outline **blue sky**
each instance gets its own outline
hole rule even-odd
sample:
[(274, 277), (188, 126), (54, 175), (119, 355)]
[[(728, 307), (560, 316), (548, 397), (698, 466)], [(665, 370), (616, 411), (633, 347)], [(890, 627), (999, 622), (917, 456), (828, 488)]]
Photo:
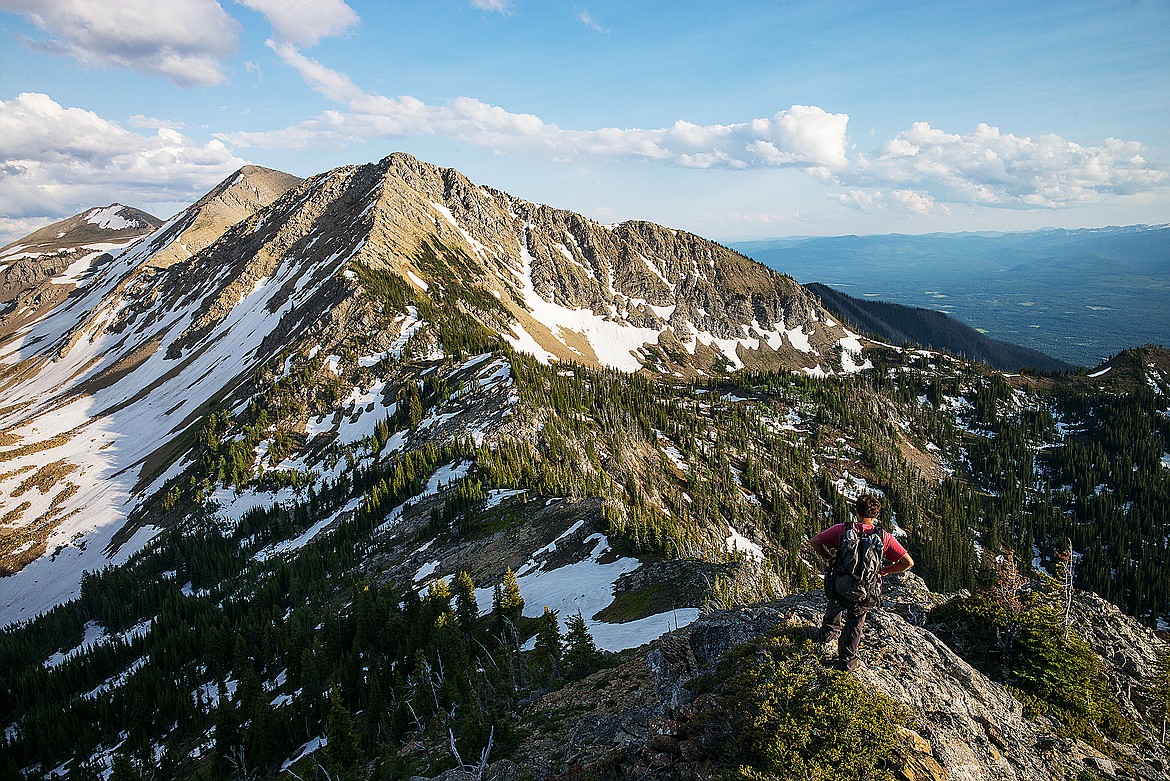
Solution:
[(307, 176), (403, 150), (524, 198), (581, 212), (604, 222), (644, 218), (727, 241), (771, 236), (1081, 227), (1170, 221), (1170, 3), (1159, 1), (1087, 3), (741, 2), (561, 2), (557, 0), (432, 0), (428, 2), (309, 0), (0, 0), (0, 243), (92, 205), (120, 201), (169, 217), (247, 161)]

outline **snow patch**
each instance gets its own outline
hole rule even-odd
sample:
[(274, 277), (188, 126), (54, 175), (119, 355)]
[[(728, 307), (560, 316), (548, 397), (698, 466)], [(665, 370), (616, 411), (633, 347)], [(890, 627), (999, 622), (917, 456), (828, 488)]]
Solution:
[(340, 517), (344, 513), (354, 511), (362, 500), (362, 497), (355, 497), (339, 510), (327, 518), (318, 521), (304, 532), (295, 538), (277, 543), (257, 552), (253, 557), (258, 561), (264, 562), (276, 556), (298, 550), (309, 544), (312, 540)]
[(118, 641), (128, 643), (138, 638), (144, 637), (151, 629), (151, 621), (147, 620), (139, 623), (129, 629), (114, 635), (109, 635), (104, 627), (94, 622), (86, 622), (84, 629), (84, 635), (80, 644), (67, 652), (57, 652), (48, 657), (43, 663), (44, 668), (51, 669), (98, 647)]
[(488, 497), (485, 502), (482, 509), (492, 509), (499, 506), (506, 500), (514, 496), (519, 496), (526, 493), (526, 489), (494, 489), (488, 492)]
[(848, 471), (844, 471), (841, 478), (833, 483), (839, 492), (850, 502), (854, 501), (862, 494), (873, 494), (880, 497), (885, 495), (882, 491), (870, 485), (863, 477), (852, 474)]
[[(542, 615), (545, 605), (556, 611), (564, 632), (569, 617), (580, 611), (598, 647), (613, 652), (642, 645), (678, 627), (687, 625), (698, 618), (698, 608), (682, 608), (619, 624), (600, 621), (592, 618), (612, 601), (613, 585), (620, 575), (637, 569), (641, 564), (637, 559), (626, 557), (604, 564), (599, 561), (611, 548), (604, 534), (593, 534), (583, 541), (594, 546), (588, 557), (581, 561), (548, 571), (541, 569), (516, 577), (525, 601), (524, 615), (534, 617)], [(480, 610), (485, 613), (490, 610), (492, 588), (476, 590), (478, 604), (486, 606)], [(525, 647), (532, 647), (536, 641), (532, 638)]]
[(731, 552), (741, 551), (750, 558), (760, 561), (764, 560), (764, 553), (762, 548), (756, 543), (740, 534), (735, 528), (729, 525), (730, 534), (726, 539), (727, 550)]
[(295, 764), (307, 756), (328, 745), (328, 741), (326, 737), (317, 737), (304, 744), (299, 750), (296, 756), (283, 762), (281, 768), (281, 773), (285, 773)]
[(86, 217), (86, 222), (107, 230), (121, 230), (127, 228), (143, 227), (137, 220), (127, 219), (117, 214), (123, 207), (116, 204), (103, 209), (93, 209)]
[(407, 274), (411, 281), (418, 287), (426, 293), (429, 289), (429, 284), (411, 270), (407, 269)]

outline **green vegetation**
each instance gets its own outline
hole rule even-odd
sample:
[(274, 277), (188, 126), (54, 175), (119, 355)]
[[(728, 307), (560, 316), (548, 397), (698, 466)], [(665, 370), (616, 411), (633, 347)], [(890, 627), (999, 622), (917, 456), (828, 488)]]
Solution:
[(889, 769), (898, 744), (897, 727), (907, 725), (909, 716), (899, 704), (861, 683), (856, 677), (824, 666), (804, 627), (787, 626), (735, 648), (721, 662), (715, 678), (699, 684), (717, 693), (719, 706), (705, 717), (706, 729), (716, 737), (714, 759), (726, 769), (718, 777), (729, 779), (801, 778), (811, 781), (835, 781), (839, 779), (893, 779)]
[(1061, 725), (1060, 733), (1105, 748), (1103, 738), (1130, 744), (1139, 736), (1134, 724), (1121, 710), (1109, 687), (1101, 662), (1084, 640), (1066, 629), (1061, 612), (1032, 593), (1018, 593), (1019, 582), (1013, 581), (1005, 588), (1002, 580), (995, 587), (970, 596), (953, 599), (929, 613), (928, 621), (940, 623), (939, 635), (972, 665), (993, 679), (1005, 684), (1024, 705), (1028, 718), (1049, 714)]
[[(816, 379), (784, 372), (761, 372), (684, 382), (562, 364), (550, 367), (509, 351), (473, 311), (503, 316), (490, 292), (447, 284), (439, 271), (471, 260), (429, 245), (416, 260), (420, 271), (437, 276), (432, 300), (387, 269), (357, 268), (377, 323), (387, 326), (409, 308), (422, 324), (398, 356), (361, 368), (354, 357), (370, 351), (347, 335), (338, 372), (294, 349), (280, 355), (253, 381), (256, 394), (244, 407), (216, 406), (193, 434), (195, 466), (168, 486), (142, 521), (170, 527), (154, 545), (121, 567), (86, 575), (80, 598), (0, 637), (0, 722), (17, 726), (0, 741), (0, 778), (38, 777), (66, 762), (77, 779), (97, 771), (92, 758), (117, 746), (116, 773), (129, 779), (153, 766), (166, 778), (266, 777), (310, 741), (327, 735), (335, 749), (301, 760), (298, 772), (320, 763), (337, 779), (366, 766), (389, 776), (432, 775), (453, 765), (449, 734), (463, 757), (476, 757), (494, 734), (494, 756), (505, 756), (518, 735), (511, 711), (525, 696), (596, 670), (605, 660), (574, 616), (562, 638), (554, 621), (521, 618), (524, 600), (512, 571), (498, 572), (491, 615), (480, 620), (470, 574), (420, 597), (411, 583), (386, 583), (387, 523), (443, 465), (462, 463), (468, 472), (435, 501), (422, 541), (469, 544), (525, 521), (550, 497), (595, 500), (614, 548), (650, 559), (681, 559), (738, 572), (748, 566), (725, 545), (731, 526), (761, 544), (766, 556), (751, 579), (713, 578), (716, 601), (729, 604), (816, 585), (801, 553), (808, 535), (851, 515), (839, 482), (847, 471), (885, 492), (884, 523), (897, 521), (927, 583), (938, 592), (977, 587), (983, 558), (1008, 549), (1039, 552), (1048, 561), (1072, 538), (1078, 587), (1094, 589), (1147, 622), (1170, 611), (1170, 472), (1160, 462), (1170, 447), (1170, 419), (1149, 387), (1119, 394), (1049, 382), (1027, 386), (944, 357), (875, 351), (876, 371), (845, 378)], [(741, 650), (719, 685), (725, 703), (747, 703), (744, 742), (726, 746), (744, 775), (788, 772), (799, 749), (807, 777), (881, 775), (881, 761), (851, 770), (822, 738), (829, 727), (868, 742), (866, 727), (841, 709), (857, 701), (872, 724), (896, 724), (896, 714), (852, 679), (815, 665), (803, 640), (783, 633)], [(1091, 655), (1040, 601), (1009, 612), (979, 595), (942, 608), (965, 655), (1016, 689), (1032, 714), (1050, 713), (1074, 736), (1129, 736)], [(508, 413), (523, 423), (484, 440), (440, 439), (419, 424), (440, 414), (471, 385), (457, 371), (465, 356), (485, 353), (507, 359), (519, 401)], [(301, 434), (305, 416), (330, 414), (355, 384), (383, 381), (396, 406), (365, 440), (346, 446)], [(216, 520), (210, 498), (222, 487), (287, 491), (294, 499), (249, 510), (237, 524)], [(622, 593), (604, 613), (611, 620), (639, 618), (681, 604), (667, 583)], [(78, 647), (90, 621), (114, 633), (149, 627), (47, 667), (50, 655)], [(484, 511), (484, 500), (494, 489), (524, 489), (534, 502)], [(266, 555), (318, 523), (328, 529), (289, 555)], [(1166, 713), (1164, 687), (1144, 695), (1151, 714)], [(540, 628), (540, 653), (521, 654), (518, 647)], [(935, 457), (952, 471), (939, 474), (922, 465)], [(280, 466), (291, 456), (312, 467)]]
[(683, 590), (681, 584), (671, 583), (650, 584), (636, 589), (619, 591), (611, 603), (597, 613), (596, 619), (610, 623), (622, 623), (636, 620), (668, 611), (680, 607), (691, 607), (696, 595)]

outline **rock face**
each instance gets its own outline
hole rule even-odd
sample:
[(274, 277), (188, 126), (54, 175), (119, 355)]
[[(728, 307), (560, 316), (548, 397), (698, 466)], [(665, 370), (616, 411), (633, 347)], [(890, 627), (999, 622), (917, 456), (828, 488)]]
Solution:
[[(616, 669), (604, 671), (531, 703), (528, 719), (542, 725), (512, 756), (489, 767), (487, 778), (590, 776), (617, 778), (707, 778), (715, 769), (704, 749), (709, 737), (696, 731), (711, 703), (709, 694), (694, 695), (689, 683), (716, 670), (720, 657), (736, 645), (781, 626), (795, 626), (813, 634), (824, 610), (823, 595), (812, 592), (740, 609), (713, 613), (655, 642)], [(863, 667), (853, 674), (864, 684), (896, 700), (911, 711), (912, 728), (900, 730), (895, 778), (982, 781), (1004, 779), (1165, 778), (1170, 759), (1156, 739), (1139, 746), (1113, 745), (1111, 758), (1082, 742), (1058, 736), (1052, 723), (1026, 720), (1022, 706), (1008, 691), (967, 664), (920, 622), (928, 609), (943, 598), (928, 592), (917, 578), (910, 575), (892, 589), (886, 607), (871, 614), (863, 644)], [(1107, 663), (1111, 675), (1134, 675), (1138, 682), (1166, 643), (1094, 595), (1077, 595), (1076, 620)], [(1135, 717), (1138, 713), (1122, 689), (1122, 702)]]
[[(471, 182), (461, 174), (396, 153), (374, 164), (344, 167), (306, 179), (252, 166), (242, 169), (164, 225), (124, 207), (88, 211), (71, 230), (107, 230), (133, 244), (86, 268), (77, 289), (48, 283), (54, 294), (18, 308), (6, 326), (11, 338), (0, 346), (0, 387), (6, 399), (0, 414), (0, 492), (18, 491), (28, 472), (56, 463), (38, 500), (1, 507), (8, 514), (0, 538), (0, 571), (11, 574), (55, 551), (69, 554), (42, 565), (71, 572), (101, 568), (138, 527), (125, 524), (159, 479), (184, 460), (191, 430), (211, 406), (241, 394), (258, 369), (281, 354), (284, 373), (309, 365), (315, 354), (397, 355), (419, 324), (418, 311), (385, 312), (360, 281), (360, 273), (391, 273), (436, 306), (459, 308), (540, 361), (560, 360), (632, 371), (656, 371), (686, 377), (744, 367), (794, 369), (818, 375), (861, 369), (860, 340), (829, 318), (796, 282), (699, 236), (639, 221), (607, 227), (572, 213), (537, 205)], [(4, 583), (0, 595), (16, 615), (56, 577), (46, 572), (22, 586)], [(10, 265), (11, 285), (34, 297), (63, 260), (28, 277)], [(53, 226), (29, 238), (38, 242), (68, 226)], [(60, 599), (76, 593), (77, 582), (60, 590)]]

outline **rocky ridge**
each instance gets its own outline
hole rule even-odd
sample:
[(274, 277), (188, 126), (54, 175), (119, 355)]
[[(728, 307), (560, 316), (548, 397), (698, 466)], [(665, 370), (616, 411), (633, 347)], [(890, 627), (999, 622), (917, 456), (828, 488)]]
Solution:
[[(399, 248), (397, 258), (421, 251), (428, 235), (446, 246), (461, 249), (462, 259), (483, 281), (482, 288), (504, 305), (497, 326), (515, 347), (540, 357), (634, 370), (646, 366), (687, 376), (717, 367), (785, 368), (819, 374), (847, 371), (853, 364), (837, 357), (833, 349), (847, 339), (850, 349), (861, 350), (854, 336), (827, 317), (814, 298), (792, 280), (719, 245), (689, 233), (639, 221), (606, 226), (573, 213), (531, 203), (490, 188), (475, 185), (453, 169), (440, 169), (400, 153), (381, 161), (387, 180), (371, 241)], [(451, 265), (422, 257), (409, 268), (395, 263), (421, 288), (442, 287)]]
[[(811, 592), (709, 615), (634, 652), (622, 664), (545, 695), (529, 704), (523, 721), (539, 725), (514, 753), (487, 767), (484, 778), (572, 777), (708, 779), (728, 762), (713, 745), (709, 715), (717, 705), (711, 694), (695, 694), (695, 682), (714, 673), (731, 648), (783, 627), (814, 635), (825, 605), (822, 594)], [(1025, 719), (1022, 705), (1002, 686), (975, 670), (921, 623), (927, 611), (947, 597), (930, 593), (912, 573), (891, 589), (885, 608), (872, 613), (863, 644), (863, 667), (854, 674), (861, 684), (884, 694), (909, 709), (912, 727), (900, 729), (893, 770), (895, 778), (917, 781), (988, 781), (996, 779), (1166, 778), (1170, 756), (1151, 732), (1142, 746), (1111, 745), (1111, 757), (1084, 742), (1059, 736), (1055, 724)], [(1091, 594), (1078, 593), (1075, 600), (1075, 628), (1085, 634), (1105, 661), (1109, 676), (1130, 682), (1117, 693), (1129, 713), (1138, 714), (1128, 689), (1137, 689), (1158, 654), (1167, 652), (1167, 642)], [(447, 781), (465, 778), (459, 769), (437, 776)]]
[[(634, 371), (646, 369), (685, 377), (746, 367), (799, 369), (818, 376), (862, 369), (861, 340), (831, 320), (795, 281), (692, 234), (637, 221), (610, 227), (473, 183), (461, 174), (398, 153), (373, 164), (343, 167), (305, 180), (249, 165), (186, 210), (87, 274), (83, 288), (23, 321), (0, 351), (3, 392), (0, 490), (24, 493), (29, 471), (59, 465), (41, 479), (42, 495), (6, 508), (7, 526), (0, 535), (0, 563), (11, 573), (51, 552), (69, 551), (91, 568), (105, 565), (92, 549), (117, 551), (139, 526), (124, 526), (135, 507), (184, 465), (191, 429), (213, 404), (239, 404), (258, 389), (255, 370), (283, 354), (283, 376), (320, 362), (316, 355), (402, 356), (399, 342), (421, 327), (417, 311), (382, 311), (358, 278), (363, 269), (396, 276), (425, 299), (469, 313), (518, 349), (544, 362), (560, 360)], [(335, 363), (332, 370), (339, 377), (366, 367)]]

